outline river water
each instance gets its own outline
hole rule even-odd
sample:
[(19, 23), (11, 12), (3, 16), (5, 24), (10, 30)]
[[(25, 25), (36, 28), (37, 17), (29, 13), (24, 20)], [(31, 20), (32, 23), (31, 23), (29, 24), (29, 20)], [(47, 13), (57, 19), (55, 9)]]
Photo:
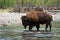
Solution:
[[(52, 28), (52, 30), (53, 31), (44, 33), (36, 32), (37, 33), (29, 32), (25, 33), (25, 31), (24, 30), (20, 28), (20, 25), (18, 28), (16, 24), (13, 28), (13, 26), (9, 26), (9, 27), (6, 25), (3, 27), (4, 24), (15, 24), (16, 23), (21, 24), (21, 19), (19, 18), (23, 15), (24, 15), (26, 14), (21, 14), (11, 13), (7, 13), (3, 14), (5, 13), (0, 13), (0, 40), (60, 40), (60, 28)], [(60, 19), (60, 14), (51, 15), (53, 16), (53, 21), (59, 21)], [(3, 25), (1, 25), (2, 22)], [(41, 29), (45, 30), (42, 28), (41, 28)], [(60, 25), (59, 23), (58, 25)], [(16, 29), (15, 27), (16, 25)], [(56, 24), (56, 26), (57, 26), (57, 25)], [(6, 26), (7, 26), (7, 27), (6, 28)]]
[[(53, 28), (51, 32), (46, 32), (46, 33), (40, 33), (39, 32), (38, 33), (36, 32), (36, 33), (32, 33), (31, 31), (29, 35), (29, 31), (28, 34), (26, 32), (24, 32), (24, 30), (10, 30), (10, 29), (3, 29), (3, 30), (2, 29), (0, 30), (0, 40), (60, 40), (60, 28)], [(25, 34), (24, 33), (25, 33)]]

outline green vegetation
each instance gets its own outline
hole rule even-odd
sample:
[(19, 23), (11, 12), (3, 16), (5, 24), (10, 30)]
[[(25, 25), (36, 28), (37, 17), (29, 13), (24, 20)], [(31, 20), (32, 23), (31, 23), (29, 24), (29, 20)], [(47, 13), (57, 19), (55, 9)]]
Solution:
[(52, 27), (55, 28), (60, 28), (60, 21), (56, 22), (58, 21), (56, 21), (52, 23)]
[(60, 0), (0, 0), (0, 8), (4, 9), (9, 8), (11, 8), (17, 5), (17, 6), (21, 5), (19, 6), (28, 6), (26, 5), (31, 6), (58, 6), (59, 8), (60, 4), (59, 6), (60, 3)]
[[(56, 21), (52, 22), (52, 27), (55, 28), (60, 28), (60, 21)], [(45, 28), (45, 25), (41, 25), (41, 28)]]
[(12, 25), (0, 26), (0, 30), (4, 30), (2, 31), (7, 30), (19, 30), (23, 29), (23, 26), (19, 24), (10, 24)]
[(4, 8), (2, 9), (6, 8), (13, 7), (15, 3), (15, 0), (0, 0), (0, 8)]

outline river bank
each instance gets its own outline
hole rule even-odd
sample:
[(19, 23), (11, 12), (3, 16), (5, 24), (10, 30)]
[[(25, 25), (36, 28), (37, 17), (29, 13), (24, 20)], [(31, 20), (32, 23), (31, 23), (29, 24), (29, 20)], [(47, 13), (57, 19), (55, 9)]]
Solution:
[[(21, 21), (21, 16), (26, 15), (26, 13), (14, 13), (4, 12), (0, 12), (0, 25), (3, 24), (9, 24), (7, 25), (12, 24), (22, 24)], [(60, 14), (58, 13), (51, 16), (53, 16), (53, 21), (60, 21)]]

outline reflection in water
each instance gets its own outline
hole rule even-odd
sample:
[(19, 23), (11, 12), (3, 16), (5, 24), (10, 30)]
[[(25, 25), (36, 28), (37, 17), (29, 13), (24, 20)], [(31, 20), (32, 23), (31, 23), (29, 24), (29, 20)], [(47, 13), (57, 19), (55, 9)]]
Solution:
[[(31, 31), (30, 32), (26, 32), (26, 31), (23, 33), (23, 35), (22, 35), (22, 39), (24, 39), (24, 40), (52, 40), (53, 36), (52, 35), (53, 35), (52, 33), (49, 32), (41, 32), (39, 31), (39, 32), (35, 32), (35, 31), (34, 32), (31, 32)], [(41, 30), (42, 31), (42, 30)]]
[(46, 38), (42, 37), (44, 38), (34, 37), (23, 37), (24, 40), (52, 40), (52, 38)]
[[(16, 32), (18, 31), (14, 32), (16, 31), (13, 32), (12, 30), (8, 31), (10, 30), (6, 31), (0, 31), (0, 40), (60, 40), (60, 30), (59, 32), (60, 29), (53, 29), (52, 32), (48, 33), (50, 32), (46, 33), (39, 33), (39, 31), (36, 35), (36, 33), (31, 33), (33, 32), (28, 33), (28, 34), (24, 32)], [(24, 33), (25, 33), (25, 34), (24, 35)]]
[(53, 29), (52, 32), (46, 32), (42, 33), (44, 32), (40, 33), (39, 32), (37, 33), (38, 32), (34, 33), (35, 32), (31, 33), (33, 32), (24, 32), (23, 36), (22, 34), (22, 39), (25, 40), (60, 40), (60, 30), (59, 32), (60, 29)]

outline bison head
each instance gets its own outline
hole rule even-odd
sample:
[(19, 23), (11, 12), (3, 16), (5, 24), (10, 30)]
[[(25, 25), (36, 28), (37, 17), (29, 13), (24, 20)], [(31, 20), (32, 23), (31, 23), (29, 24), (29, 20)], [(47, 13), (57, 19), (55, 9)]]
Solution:
[(25, 29), (26, 29), (26, 28), (29, 24), (28, 18), (26, 16), (22, 16), (21, 18), (22, 22), (23, 25)]

